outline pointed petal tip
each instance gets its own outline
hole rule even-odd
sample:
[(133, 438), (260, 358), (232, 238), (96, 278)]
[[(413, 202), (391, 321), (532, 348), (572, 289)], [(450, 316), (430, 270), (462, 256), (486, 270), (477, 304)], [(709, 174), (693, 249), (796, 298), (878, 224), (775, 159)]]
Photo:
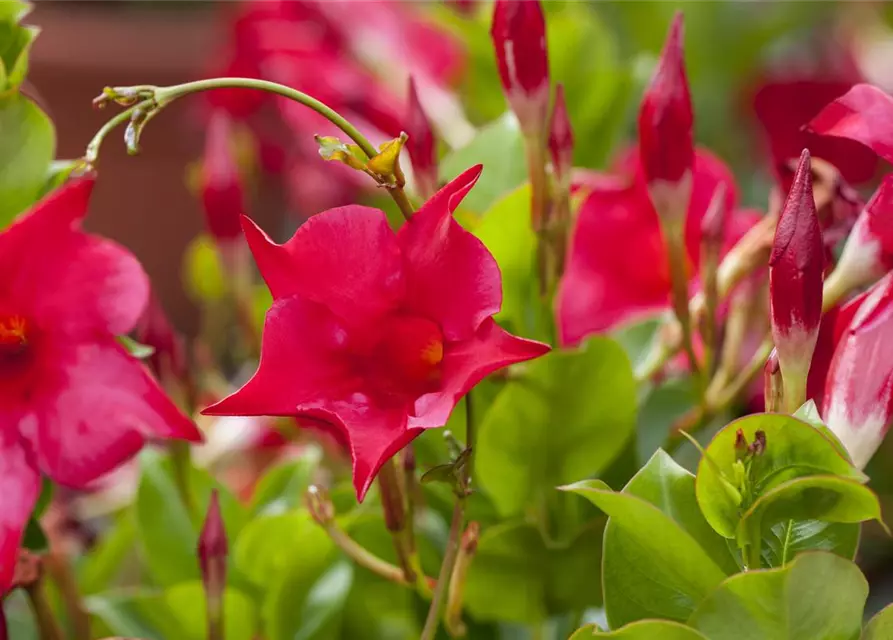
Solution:
[(198, 553), (203, 562), (216, 558), (226, 557), (228, 553), (228, 541), (225, 526), (220, 507), (218, 490), (216, 488), (212, 490), (205, 518), (198, 542)]

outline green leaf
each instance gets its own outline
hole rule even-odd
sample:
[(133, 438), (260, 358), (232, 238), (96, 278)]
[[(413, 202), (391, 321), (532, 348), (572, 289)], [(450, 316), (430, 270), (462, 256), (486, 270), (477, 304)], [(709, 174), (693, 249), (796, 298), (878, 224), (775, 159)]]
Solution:
[(556, 486), (598, 474), (622, 451), (635, 426), (636, 388), (629, 362), (621, 347), (609, 339), (596, 336), (580, 349), (554, 351), (530, 363), (523, 371), (520, 379), (508, 382), (483, 417), (478, 437), (475, 468), (480, 486), (488, 493), (502, 515), (518, 514), (531, 504), (536, 504), (553, 491)]
[(252, 497), (250, 511), (257, 515), (270, 515), (283, 512), (302, 505), (303, 498), (323, 455), (322, 448), (312, 444), (304, 447), (297, 459), (278, 464), (268, 469), (258, 483)]
[(323, 575), (312, 588), (305, 601), (302, 613), (302, 623), (297, 632), (293, 635), (294, 640), (321, 640), (331, 637), (332, 627), (339, 619), (350, 591), (353, 581), (353, 566), (347, 561), (343, 561), (336, 564)]
[(41, 552), (45, 551), (50, 547), (44, 531), (38, 519), (31, 517), (27, 523), (23, 534), (22, 547), (34, 552)]
[(863, 608), (868, 594), (868, 584), (855, 564), (836, 555), (822, 552), (800, 554), (786, 568), (746, 572), (729, 578), (700, 604), (688, 623), (712, 640), (856, 640), (860, 634)]
[(733, 496), (723, 488), (723, 476), (730, 482), (734, 477), (736, 431), (740, 429), (749, 443), (758, 429), (765, 433), (767, 443), (766, 452), (754, 460), (753, 475), (753, 490), (756, 497), (789, 480), (819, 474), (832, 474), (862, 482), (867, 478), (840, 454), (829, 439), (809, 424), (792, 417), (778, 414), (756, 414), (734, 421), (721, 430), (708, 445), (698, 467), (696, 489), (699, 504), (707, 520), (720, 535), (729, 538), (735, 537), (742, 512), (751, 505), (738, 505)]
[(484, 164), (484, 170), (475, 186), (462, 201), (462, 208), (480, 214), (491, 208), (496, 201), (526, 181), (527, 177), (527, 169), (523, 139), (517, 120), (512, 112), (506, 112), (499, 118), (481, 128), (476, 136), (469, 144), (446, 155), (440, 162), (440, 176), (443, 181), (449, 181), (473, 165)]
[(603, 572), (605, 606), (611, 628), (631, 622), (654, 617), (684, 621), (704, 597), (725, 578), (722, 570), (701, 547), (694, 537), (654, 505), (634, 495), (614, 492), (597, 479), (577, 483), (563, 488), (585, 497), (610, 517), (605, 533)]
[(16, 93), (0, 99), (0, 133), (3, 143), (0, 153), (0, 229), (8, 225), (15, 216), (33, 204), (43, 188), (50, 164), (55, 154), (55, 132), (49, 119), (36, 105), (23, 95)]
[(78, 569), (79, 585), (82, 593), (86, 595), (94, 594), (110, 588), (113, 580), (121, 572), (123, 562), (132, 551), (137, 535), (133, 519), (128, 511), (118, 516), (114, 523), (89, 551), (79, 564)]
[(711, 528), (700, 511), (695, 494), (695, 477), (673, 460), (671, 456), (662, 450), (658, 450), (638, 473), (634, 476), (623, 490), (623, 493), (635, 496), (644, 500), (656, 507), (692, 536), (717, 565), (727, 574), (737, 573), (740, 569), (738, 563), (730, 550), (728, 542)]
[(472, 231), (492, 253), (500, 268), (503, 286), (503, 308), (496, 318), (500, 323), (510, 323), (516, 332), (524, 336), (542, 338), (547, 336), (543, 329), (550, 311), (544, 308), (537, 291), (534, 260), (537, 241), (530, 222), (530, 189), (527, 184), (498, 199), (487, 211), (478, 225)]
[(74, 170), (82, 166), (83, 162), (80, 158), (75, 160), (55, 160), (51, 162), (46, 177), (45, 182), (39, 196), (42, 197), (61, 186), (68, 180)]
[(222, 264), (213, 240), (208, 235), (198, 235), (187, 247), (184, 258), (184, 285), (187, 292), (197, 301), (214, 301), (222, 299), (226, 293), (227, 287)]
[(830, 440), (840, 454), (846, 459), (852, 463), (852, 460), (848, 452), (843, 444), (832, 430), (824, 424), (814, 400), (810, 399), (799, 408), (792, 416), (812, 425)]
[(701, 633), (680, 623), (664, 620), (644, 620), (634, 622), (614, 631), (600, 631), (594, 624), (577, 630), (568, 640), (586, 640), (592, 638), (604, 638), (616, 640), (708, 640)]
[(788, 563), (797, 555), (805, 551), (828, 551), (851, 560), (855, 558), (860, 536), (860, 524), (825, 522), (817, 520), (785, 520), (763, 530), (762, 553), (764, 565), (770, 568), (781, 567)]
[[(204, 587), (199, 580), (175, 585), (165, 590), (163, 600), (168, 609), (172, 624), (176, 626), (178, 640), (205, 640), (208, 636)], [(235, 589), (227, 588), (224, 594), (224, 630), (225, 640), (253, 640), (258, 626), (258, 616), (255, 605), (247, 595)]]
[(893, 640), (893, 605), (889, 605), (883, 609), (872, 618), (866, 626), (860, 640)]
[(118, 341), (131, 356), (137, 359), (142, 360), (151, 357), (155, 352), (154, 347), (140, 343), (126, 335), (116, 337)]
[(12, 22), (17, 23), (31, 11), (31, 4), (19, 0), (2, 0), (0, 3), (0, 21), (5, 22)]
[(180, 498), (171, 461), (156, 451), (146, 449), (140, 454), (141, 474), (135, 505), (137, 530), (148, 569), (155, 582), (164, 587), (200, 578), (196, 551), (199, 531), (209, 502), (212, 489), (218, 489), (222, 514), (229, 539), (235, 540), (245, 521), (244, 510), (227, 490), (215, 482), (207, 473), (194, 468), (191, 469), (190, 486), (195, 513), (191, 514)]
[(95, 594), (84, 598), (84, 607), (94, 620), (94, 624), (106, 629), (112, 635), (130, 638), (139, 638), (143, 640), (165, 640), (169, 638), (180, 637), (178, 628), (172, 622), (170, 612), (163, 599), (163, 595), (157, 592), (143, 589), (125, 591), (116, 589), (111, 591)]

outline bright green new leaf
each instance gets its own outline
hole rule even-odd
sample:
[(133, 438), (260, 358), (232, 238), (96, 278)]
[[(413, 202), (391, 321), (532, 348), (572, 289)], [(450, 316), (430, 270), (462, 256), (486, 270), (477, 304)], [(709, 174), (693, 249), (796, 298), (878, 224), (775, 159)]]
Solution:
[(662, 620), (644, 620), (634, 622), (614, 631), (600, 631), (594, 624), (577, 630), (568, 640), (587, 640), (593, 638), (602, 638), (614, 640), (708, 640), (704, 635), (693, 629), (677, 622)]
[(756, 431), (761, 429), (765, 434), (767, 443), (765, 452), (753, 461), (753, 490), (756, 497), (792, 479), (821, 474), (830, 474), (864, 483), (866, 477), (838, 452), (833, 442), (812, 426), (793, 417), (777, 414), (756, 414), (734, 421), (721, 430), (708, 445), (698, 467), (696, 488), (698, 501), (707, 520), (720, 535), (734, 539), (742, 513), (750, 506), (737, 504), (732, 495), (721, 487), (723, 476), (734, 484), (735, 444), (736, 433), (740, 429), (748, 442), (752, 442)]
[(528, 364), (519, 374), (519, 379), (508, 382), (483, 417), (477, 440), (475, 471), (480, 484), (503, 515), (521, 514), (527, 506), (540, 502), (560, 485), (598, 474), (620, 453), (634, 430), (636, 407), (636, 387), (629, 362), (621, 347), (610, 339), (596, 336), (579, 349), (554, 351)]
[(3, 142), (0, 152), (0, 230), (8, 225), (14, 217), (34, 203), (42, 191), (50, 164), (55, 154), (55, 131), (48, 117), (28, 98), (18, 93), (0, 98), (0, 138)]
[(250, 511), (257, 515), (274, 515), (302, 505), (304, 495), (321, 460), (323, 453), (321, 448), (315, 445), (306, 445), (297, 459), (287, 461), (276, 465), (267, 470), (261, 478), (252, 496)]
[(592, 480), (577, 483), (563, 488), (585, 497), (610, 517), (605, 533), (603, 580), (606, 612), (611, 628), (635, 621), (654, 617), (683, 621), (693, 612), (698, 603), (725, 578), (725, 574), (693, 536), (658, 508), (645, 500), (630, 494), (613, 492), (603, 482)]
[(893, 640), (893, 605), (889, 605), (883, 609), (872, 618), (866, 626), (860, 640)]
[(868, 594), (868, 584), (856, 565), (834, 554), (819, 552), (801, 554), (784, 568), (746, 572), (729, 578), (700, 604), (687, 623), (712, 640), (857, 640), (860, 635), (863, 608)]
[(767, 527), (763, 526), (762, 555), (764, 566), (771, 568), (782, 567), (803, 551), (828, 551), (851, 560), (855, 558), (860, 536), (860, 524), (851, 523), (825, 522), (817, 520), (786, 520)]

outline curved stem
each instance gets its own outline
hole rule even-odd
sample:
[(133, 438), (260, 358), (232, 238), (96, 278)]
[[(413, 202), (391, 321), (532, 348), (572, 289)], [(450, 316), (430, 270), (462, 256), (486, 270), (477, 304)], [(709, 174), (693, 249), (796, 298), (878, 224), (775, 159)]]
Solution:
[(133, 113), (139, 108), (147, 108), (152, 104), (153, 100), (145, 100), (120, 112), (104, 124), (97, 132), (88, 144), (84, 156), (84, 160), (89, 164), (95, 164), (98, 159), (100, 147), (106, 136), (113, 130), (131, 119)]

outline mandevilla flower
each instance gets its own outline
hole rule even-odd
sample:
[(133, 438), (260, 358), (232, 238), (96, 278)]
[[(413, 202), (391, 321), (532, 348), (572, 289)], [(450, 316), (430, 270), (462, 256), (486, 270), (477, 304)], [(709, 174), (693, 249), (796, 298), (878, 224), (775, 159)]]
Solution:
[(888, 274), (864, 296), (850, 302), (843, 311), (856, 310), (835, 351), (828, 373), (822, 405), (825, 422), (846, 447), (857, 467), (863, 468), (880, 445), (893, 419), (893, 324), (893, 274)]
[[(675, 186), (691, 174), (694, 162), (693, 128), (693, 114), (690, 93), (683, 60), (683, 16), (678, 12), (671, 25), (665, 45), (656, 68), (641, 105), (638, 119), (640, 151), (645, 178), (651, 190), (660, 185)], [(678, 208), (684, 214), (684, 203)], [(663, 213), (658, 206), (658, 214)]]
[(133, 255), (112, 242), (84, 233), (80, 228), (94, 184), (92, 176), (76, 179), (49, 195), (0, 234), (0, 388), (0, 467), (0, 492), (4, 497), (0, 517), (0, 594), (9, 587), (22, 533), (39, 493), (42, 473), (61, 485), (82, 488), (135, 455), (148, 438), (202, 439), (194, 424), (173, 405), (139, 361), (131, 357), (115, 338), (132, 330), (143, 311), (149, 291), (147, 276)]
[(208, 230), (217, 241), (230, 242), (241, 236), (240, 218), (245, 212), (245, 196), (237, 160), (233, 151), (232, 130), (232, 123), (227, 115), (222, 111), (217, 111), (211, 117), (207, 125), (204, 155), (202, 163), (200, 180), (201, 198)]
[(827, 105), (808, 125), (808, 129), (818, 134), (857, 141), (868, 147), (881, 157), (889, 162), (893, 162), (893, 98), (876, 87), (866, 84), (857, 84), (844, 94)]
[(776, 346), (783, 381), (786, 402), (796, 404), (795, 409), (806, 399), (806, 381), (819, 330), (822, 308), (822, 284), (824, 265), (824, 248), (813, 195), (809, 152), (804, 150), (790, 191), (780, 214), (769, 264), (770, 312), (773, 338)]
[(501, 307), (502, 294), (499, 267), (484, 246), (453, 219), (452, 213), (480, 175), (480, 165), (464, 172), (433, 196), (396, 235), (391, 231), (383, 212), (358, 205), (329, 210), (311, 218), (283, 245), (274, 244), (249, 218), (242, 219), (245, 233), (260, 270), (275, 300), (267, 314), (259, 367), (253, 378), (234, 394), (205, 410), (210, 415), (275, 415), (324, 420), (349, 440), (357, 496), (362, 500), (381, 466), (425, 429), (444, 425), (458, 400), (487, 375), (505, 366), (543, 355), (549, 346), (512, 336), (497, 326), (492, 317)]
[(522, 131), (527, 135), (537, 135), (543, 131), (546, 125), (550, 98), (550, 86), (545, 24), (542, 6), (539, 0), (495, 0), (491, 36), (494, 44), (499, 72), (506, 97), (520, 124)]
[(825, 286), (825, 307), (840, 299), (849, 292), (873, 283), (893, 268), (893, 175), (889, 175), (882, 182), (859, 216), (847, 240), (836, 267), (827, 280)]
[(409, 85), (408, 108), (405, 120), (405, 128), (409, 137), (406, 143), (406, 147), (411, 159), (414, 176), (420, 191), (424, 196), (428, 197), (436, 191), (438, 182), (438, 168), (435, 136), (430, 122), (419, 100), (415, 79), (410, 78)]

